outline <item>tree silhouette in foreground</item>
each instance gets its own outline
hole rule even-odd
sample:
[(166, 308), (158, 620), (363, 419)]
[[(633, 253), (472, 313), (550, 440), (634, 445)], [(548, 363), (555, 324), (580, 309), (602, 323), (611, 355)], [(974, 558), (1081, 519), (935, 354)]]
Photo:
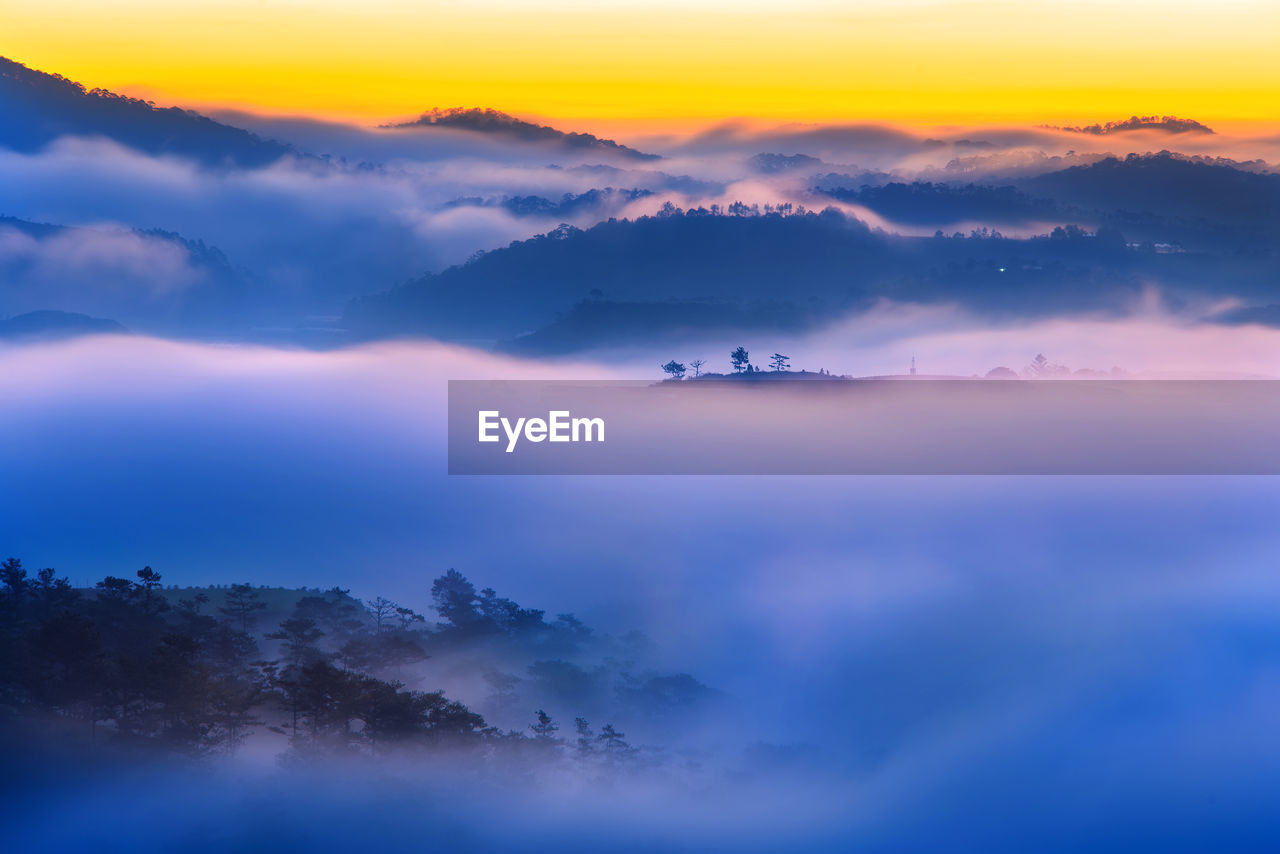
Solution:
[(219, 608), (219, 612), (234, 619), (242, 631), (249, 632), (253, 627), (256, 613), (266, 608), (266, 603), (261, 601), (260, 595), (247, 583), (242, 584), (232, 584), (230, 589), (226, 595), (226, 605)]
[[(391, 750), (474, 751), (478, 760), (521, 757), (530, 762), (595, 761), (612, 763), (635, 752), (611, 725), (594, 737), (580, 718), (575, 731), (579, 750), (569, 752), (551, 715), (540, 707), (528, 732), (499, 730), (474, 710), (436, 690), (413, 690), (397, 677), (400, 669), (439, 654), (483, 671), (478, 651), (497, 643), (565, 655), (591, 639), (592, 632), (569, 613), (548, 621), (541, 610), (527, 609), (487, 588), (481, 591), (454, 569), (433, 582), (430, 592), (442, 621), (432, 628), (414, 611), (379, 597), (367, 605), (340, 588), (293, 597), (292, 610), (282, 612), (246, 583), (181, 597), (164, 589), (160, 573), (148, 566), (136, 573), (136, 580), (107, 576), (91, 590), (76, 589), (49, 568), (30, 578), (20, 560), (0, 562), (0, 733), (11, 730), (40, 738), (192, 756), (233, 752), (254, 732), (286, 738), (287, 756), (296, 759), (325, 755), (375, 756)], [(630, 699), (663, 697), (659, 676), (643, 680), (624, 675)], [(558, 659), (530, 669), (563, 680), (586, 672)], [(254, 635), (252, 623), (269, 612), (280, 619), (275, 629)], [(682, 696), (696, 696), (701, 686), (687, 676), (693, 687), (680, 683)], [(212, 594), (222, 597), (212, 616), (203, 612)], [(497, 676), (508, 689), (520, 679)], [(537, 678), (528, 684), (545, 687), (554, 683)]]

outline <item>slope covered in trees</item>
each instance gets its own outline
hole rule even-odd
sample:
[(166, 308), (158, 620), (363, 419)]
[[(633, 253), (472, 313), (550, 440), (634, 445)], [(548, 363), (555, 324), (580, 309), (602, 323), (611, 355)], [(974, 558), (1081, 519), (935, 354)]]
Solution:
[(389, 292), (353, 302), (345, 321), (356, 337), (423, 335), (495, 339), (525, 352), (564, 352), (586, 344), (586, 335), (635, 342), (707, 330), (775, 328), (795, 330), (828, 322), (882, 298), (919, 302), (946, 301), (993, 312), (1036, 314), (1064, 309), (1114, 306), (1140, 292), (1136, 269), (1165, 263), (1150, 253), (1128, 249), (1121, 234), (1060, 227), (1050, 236), (1015, 241), (987, 231), (919, 238), (883, 234), (834, 209), (768, 211), (739, 204), (726, 209), (668, 210), (632, 221), (610, 220), (585, 231), (569, 227), (481, 255), (465, 264), (409, 282)]
[(1061, 204), (1127, 218), (1133, 221), (1198, 226), (1212, 235), (1227, 229), (1243, 230), (1247, 233), (1273, 233), (1280, 223), (1280, 174), (1264, 172), (1230, 160), (1188, 157), (1165, 151), (1154, 154), (1107, 158), (1095, 163), (1044, 174), (1020, 182), (1022, 187), (1033, 194), (1054, 199)]
[(522, 142), (535, 143), (549, 143), (572, 149), (582, 149), (616, 155), (635, 160), (658, 160), (659, 156), (638, 151), (609, 139), (601, 138), (589, 133), (561, 131), (555, 128), (526, 121), (494, 109), (476, 108), (460, 108), (442, 109), (436, 108), (411, 121), (384, 125), (388, 129), (446, 128), (471, 132), (497, 135)]
[(1213, 134), (1214, 130), (1198, 121), (1171, 116), (1133, 116), (1125, 120), (1097, 123), (1088, 126), (1064, 127), (1059, 129), (1079, 133), (1097, 135), (1105, 135), (1136, 130), (1153, 130), (1172, 134), (1192, 132), (1196, 133)]
[(94, 334), (123, 334), (129, 331), (114, 320), (92, 317), (87, 315), (53, 310), (42, 310), (30, 312), (7, 318), (0, 318), (0, 339), (19, 340), (39, 339), (44, 340)]
[[(689, 675), (638, 672), (610, 657), (634, 642), (598, 636), (569, 613), (552, 618), (476, 586), (452, 569), (434, 581), (430, 593), (439, 622), (380, 597), (366, 604), (341, 590), (289, 591), (239, 584), (207, 589), (164, 589), (160, 574), (147, 566), (130, 579), (107, 576), (91, 590), (77, 590), (50, 568), (29, 574), (18, 559), (0, 563), (0, 729), (54, 739), (109, 744), (123, 749), (197, 756), (233, 752), (250, 738), (264, 739), (292, 755), (374, 755), (395, 749), (472, 751), (475, 755), (610, 762), (638, 754), (611, 724), (596, 731), (584, 716), (611, 709), (635, 719), (689, 710), (712, 694)], [(432, 660), (449, 672), (472, 670), (493, 692), (480, 702), (528, 724), (504, 730), (436, 687), (409, 684), (423, 679), (421, 666)], [(573, 744), (556, 735), (559, 727), (546, 708), (576, 707)], [(523, 664), (524, 676), (499, 669)]]
[(895, 222), (916, 224), (943, 225), (968, 221), (1005, 222), (1021, 222), (1061, 217), (1063, 212), (1049, 200), (1033, 198), (1011, 186), (990, 186), (975, 184), (957, 185), (927, 182), (890, 182), (884, 184), (853, 187), (829, 186), (819, 191), (832, 198), (864, 206)]
[(273, 308), (247, 272), (234, 265), (218, 247), (163, 229), (129, 229), (117, 226), (87, 227), (56, 225), (0, 216), (0, 312), (0, 316), (35, 315), (9, 328), (14, 332), (43, 326), (91, 331), (91, 324), (67, 316), (108, 316), (131, 329), (203, 335), (240, 329)]
[(127, 147), (152, 155), (174, 155), (190, 158), (208, 166), (260, 167), (275, 161), (292, 151), (288, 146), (215, 121), (194, 111), (159, 107), (150, 102), (119, 95), (104, 89), (91, 89), (58, 75), (44, 73), (0, 56), (0, 146), (23, 152), (35, 152), (62, 136), (106, 137)]

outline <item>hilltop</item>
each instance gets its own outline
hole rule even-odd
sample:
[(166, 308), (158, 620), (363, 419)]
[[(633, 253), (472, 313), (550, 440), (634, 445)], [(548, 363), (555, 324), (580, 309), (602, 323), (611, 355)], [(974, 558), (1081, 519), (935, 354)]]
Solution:
[(534, 143), (550, 143), (576, 149), (590, 149), (638, 160), (658, 160), (659, 156), (638, 151), (609, 139), (601, 138), (589, 133), (565, 132), (549, 126), (532, 123), (494, 109), (474, 108), (462, 108), (440, 109), (436, 108), (411, 121), (381, 125), (382, 128), (400, 130), (438, 127), (485, 134), (499, 135), (520, 141)]
[(1106, 135), (1136, 130), (1151, 130), (1174, 134), (1191, 132), (1196, 133), (1215, 134), (1211, 128), (1195, 120), (1179, 118), (1175, 116), (1133, 116), (1128, 119), (1084, 126), (1054, 128), (1063, 131), (1095, 135)]
[(245, 130), (223, 124), (196, 112), (175, 107), (160, 107), (149, 101), (123, 96), (101, 88), (87, 89), (84, 85), (56, 74), (45, 73), (0, 56), (0, 113), (5, 119), (0, 125), (0, 146), (25, 153), (38, 151), (61, 136), (103, 137), (146, 154), (182, 156), (212, 167), (259, 167), (273, 162), (292, 152), (289, 146), (259, 137)]
[(88, 316), (84, 314), (52, 310), (38, 310), (7, 318), (0, 319), (0, 339), (53, 339), (95, 334), (128, 334), (128, 329), (113, 320)]

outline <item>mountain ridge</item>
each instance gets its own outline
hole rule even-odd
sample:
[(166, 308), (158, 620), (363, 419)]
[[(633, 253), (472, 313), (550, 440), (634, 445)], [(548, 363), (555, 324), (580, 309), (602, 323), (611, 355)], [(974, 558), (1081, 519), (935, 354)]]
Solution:
[(429, 127), (440, 127), (487, 134), (499, 134), (514, 137), (523, 141), (539, 143), (555, 143), (578, 149), (591, 149), (619, 155), (636, 160), (659, 160), (661, 156), (639, 151), (610, 139), (598, 137), (591, 133), (562, 131), (553, 127), (523, 120), (504, 112), (490, 108), (470, 108), (457, 107), (445, 109), (434, 108), (411, 121), (379, 125), (382, 129), (401, 130)]
[(1153, 130), (1173, 134), (1190, 132), (1208, 134), (1215, 134), (1214, 130), (1201, 122), (1170, 115), (1164, 116), (1140, 116), (1134, 115), (1128, 119), (1084, 126), (1076, 126), (1054, 127), (1053, 129), (1076, 133), (1096, 135), (1106, 135), (1136, 130)]
[(173, 155), (193, 159), (208, 167), (232, 167), (252, 168), (266, 166), (295, 151), (290, 146), (214, 120), (195, 111), (174, 107), (158, 107), (152, 102), (120, 95), (103, 88), (90, 89), (61, 75), (44, 72), (5, 57), (0, 57), (0, 138), (0, 146), (25, 153), (35, 153), (62, 136), (104, 137), (149, 155)]

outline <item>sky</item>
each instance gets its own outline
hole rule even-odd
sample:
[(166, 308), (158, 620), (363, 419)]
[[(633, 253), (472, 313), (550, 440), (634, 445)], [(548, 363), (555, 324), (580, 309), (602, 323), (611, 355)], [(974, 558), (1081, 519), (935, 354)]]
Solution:
[(617, 0), (613, 2), (505, 0), (367, 0), (195, 0), (182, 4), (145, 0), (103, 4), (89, 0), (4, 0), (0, 7), (5, 56), (97, 86), (166, 102), (374, 121), (412, 115), (435, 106), (489, 106), (513, 113), (604, 125), (627, 120), (674, 124), (742, 117), (776, 121), (890, 120), (918, 124), (993, 122), (1089, 123), (1141, 114), (1178, 114), (1210, 122), (1265, 123), (1280, 92), (1280, 63), (1274, 62), (1274, 34), (1280, 31), (1280, 4), (1247, 0), (1200, 3), (1154, 0), (1010, 2), (1003, 0), (797, 0), (784, 5), (753, 0)]

